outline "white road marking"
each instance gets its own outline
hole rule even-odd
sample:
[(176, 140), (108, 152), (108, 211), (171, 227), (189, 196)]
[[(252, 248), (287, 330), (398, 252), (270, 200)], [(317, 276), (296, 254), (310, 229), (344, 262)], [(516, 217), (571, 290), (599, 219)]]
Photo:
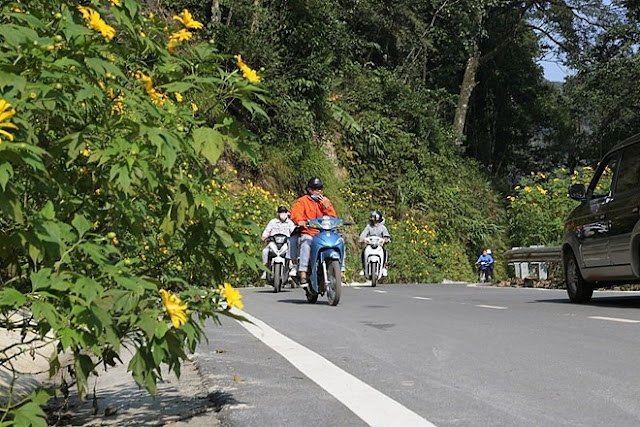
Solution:
[(419, 297), (415, 296), (417, 297), (412, 297), (413, 299), (424, 300), (430, 300), (428, 301), (432, 300), (432, 298), (424, 297)]
[(589, 316), (590, 319), (603, 320), (618, 322), (623, 323), (640, 323), (640, 320), (638, 320), (619, 318), (606, 317), (598, 316)]
[(383, 427), (395, 425), (402, 426), (416, 426), (435, 427), (435, 425), (411, 410), (338, 367), (323, 357), (283, 335), (260, 320), (240, 310), (234, 308), (232, 312), (243, 316), (254, 323), (238, 322), (253, 335), (284, 357), (301, 372), (333, 396), (369, 425)]
[(500, 310), (505, 310), (509, 308), (507, 307), (500, 306), (486, 305), (476, 305), (476, 307), (483, 308), (495, 309)]
[(387, 291), (379, 290), (374, 290), (374, 292), (381, 293), (387, 293)]

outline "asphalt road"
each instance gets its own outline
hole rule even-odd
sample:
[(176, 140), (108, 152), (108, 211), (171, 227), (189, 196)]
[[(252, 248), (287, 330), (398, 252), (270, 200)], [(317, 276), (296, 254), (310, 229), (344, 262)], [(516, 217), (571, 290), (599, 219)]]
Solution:
[[(396, 285), (344, 288), (340, 305), (331, 308), (323, 298), (315, 305), (308, 304), (301, 289), (274, 294), (267, 288), (242, 289), (246, 313), (262, 321), (283, 335), (314, 352), (423, 419), (438, 426), (640, 426), (640, 342), (640, 293), (596, 292), (590, 305), (575, 305), (568, 302), (565, 291), (515, 288), (474, 287), (463, 284)], [(357, 426), (374, 424), (358, 416), (349, 401), (322, 388), (276, 351), (231, 319), (223, 318), (223, 326), (209, 325), (209, 344), (200, 346), (196, 357), (201, 371), (222, 407), (220, 417), (223, 426)], [(380, 411), (382, 406), (372, 400), (370, 411)]]

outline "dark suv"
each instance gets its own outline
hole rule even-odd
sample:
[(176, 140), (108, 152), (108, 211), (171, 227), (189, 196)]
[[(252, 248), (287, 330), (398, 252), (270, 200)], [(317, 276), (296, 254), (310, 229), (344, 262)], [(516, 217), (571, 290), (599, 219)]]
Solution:
[(622, 283), (640, 283), (640, 133), (615, 146), (601, 161), (588, 188), (581, 184), (573, 184), (569, 189), (569, 197), (582, 202), (569, 215), (565, 222), (562, 255), (563, 266), (568, 295), (572, 302), (585, 303), (590, 301), (594, 287), (604, 287)]

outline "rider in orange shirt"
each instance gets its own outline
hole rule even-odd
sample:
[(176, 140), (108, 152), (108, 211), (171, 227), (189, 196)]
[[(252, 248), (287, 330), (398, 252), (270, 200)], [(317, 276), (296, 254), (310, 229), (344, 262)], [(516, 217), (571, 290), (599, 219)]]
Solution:
[(300, 239), (300, 252), (299, 268), (300, 282), (302, 287), (308, 286), (307, 279), (307, 271), (310, 259), (311, 251), (311, 242), (313, 235), (318, 234), (320, 230), (307, 228), (308, 221), (325, 215), (337, 217), (336, 212), (330, 200), (323, 195), (323, 183), (319, 178), (315, 177), (310, 179), (307, 184), (306, 189), (307, 194), (296, 200), (291, 210), (291, 220), (298, 226), (302, 227)]

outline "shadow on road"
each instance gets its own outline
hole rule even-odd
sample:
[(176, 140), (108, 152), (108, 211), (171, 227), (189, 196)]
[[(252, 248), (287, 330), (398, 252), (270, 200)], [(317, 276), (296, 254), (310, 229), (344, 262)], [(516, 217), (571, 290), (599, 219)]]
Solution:
[(278, 300), (278, 302), (294, 304), (305, 305), (329, 305), (328, 301), (324, 300), (320, 300), (320, 299), (314, 304), (309, 303), (304, 296), (304, 294), (302, 294), (300, 299), (282, 299)]
[[(594, 296), (590, 302), (590, 303), (579, 305), (586, 306), (606, 307), (617, 308), (640, 308), (640, 295), (631, 295), (627, 296), (621, 295), (616, 296)], [(547, 303), (566, 304), (575, 305), (567, 298), (560, 299), (541, 299), (533, 301), (535, 303)]]

